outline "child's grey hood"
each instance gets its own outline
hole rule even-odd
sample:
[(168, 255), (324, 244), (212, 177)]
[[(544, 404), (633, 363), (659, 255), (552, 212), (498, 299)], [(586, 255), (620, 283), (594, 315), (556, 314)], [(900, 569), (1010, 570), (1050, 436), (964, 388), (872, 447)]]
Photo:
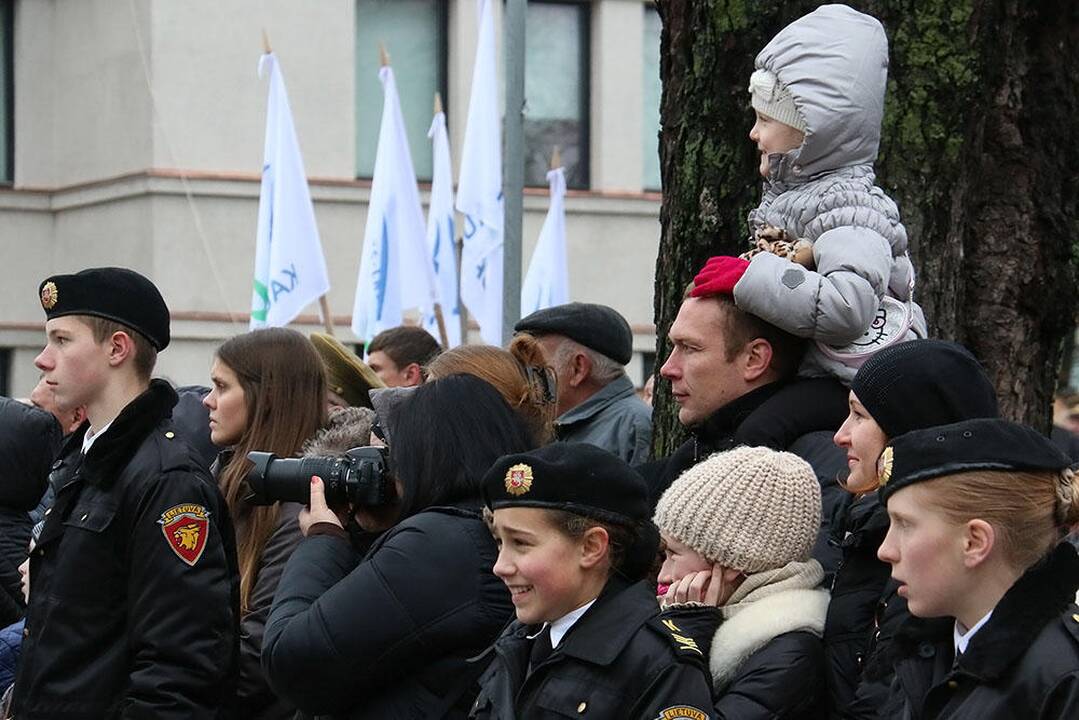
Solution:
[(807, 125), (806, 139), (801, 147), (787, 153), (786, 167), (798, 177), (805, 178), (841, 167), (873, 163), (877, 156), (888, 66), (888, 43), (883, 27), (877, 19), (842, 5), (835, 4), (823, 6), (795, 21), (778, 33), (756, 57), (755, 66), (772, 71), (789, 90)]

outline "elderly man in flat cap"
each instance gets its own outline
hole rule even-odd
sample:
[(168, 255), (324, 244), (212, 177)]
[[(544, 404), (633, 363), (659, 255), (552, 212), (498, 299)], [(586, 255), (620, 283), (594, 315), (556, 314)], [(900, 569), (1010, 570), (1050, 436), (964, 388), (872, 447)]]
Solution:
[(98, 268), (47, 278), (37, 289), (46, 317), (46, 346), (34, 361), (62, 409), (85, 406), (87, 421), (66, 440), (53, 471), (59, 476), (55, 500), (30, 558), (30, 596), (11, 712), (21, 720), (41, 718), (231, 718), (238, 655), (238, 576), (233, 527), (223, 497), (170, 418), (179, 397), (167, 382), (150, 379), (157, 354), (169, 344), (169, 311), (158, 289), (144, 276), (124, 268)]
[(515, 324), (515, 331), (529, 333), (539, 340), (547, 362), (555, 371), (558, 385), (556, 435), (560, 441), (589, 443), (610, 451), (632, 465), (648, 460), (651, 440), (651, 409), (637, 397), (632, 382), (625, 373), (625, 366), (632, 358), (632, 332), (625, 318), (612, 308), (602, 305), (576, 302), (536, 311)]

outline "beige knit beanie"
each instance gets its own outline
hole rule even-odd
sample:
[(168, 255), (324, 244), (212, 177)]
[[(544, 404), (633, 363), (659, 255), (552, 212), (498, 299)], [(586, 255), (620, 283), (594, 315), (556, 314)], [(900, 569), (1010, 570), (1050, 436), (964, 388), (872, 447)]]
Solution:
[(776, 75), (770, 71), (763, 69), (758, 69), (751, 76), (748, 90), (751, 94), (751, 104), (753, 108), (761, 113), (804, 133), (808, 130), (802, 114), (798, 109), (794, 99), (788, 88), (781, 83)]
[(820, 528), (821, 518), (820, 486), (814, 472), (807, 462), (795, 455), (762, 447), (741, 447), (715, 454), (684, 472), (663, 495), (656, 509), (655, 522), (661, 531), (676, 538), (709, 560), (749, 574), (781, 567), (790, 562), (807, 560)]

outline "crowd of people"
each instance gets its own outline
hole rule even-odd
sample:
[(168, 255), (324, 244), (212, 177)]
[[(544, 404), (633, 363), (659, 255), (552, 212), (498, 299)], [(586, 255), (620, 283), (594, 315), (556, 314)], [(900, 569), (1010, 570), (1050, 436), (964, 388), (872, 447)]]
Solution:
[(786, 26), (759, 54), (749, 85), (765, 190), (744, 256), (712, 256), (686, 287), (655, 382), (668, 384), (688, 439), (667, 457), (652, 457), (651, 412), (625, 371), (633, 353), (631, 327), (614, 308), (583, 302), (547, 308), (522, 319), (508, 348), (469, 344), (444, 351), (422, 327), (385, 330), (366, 346), (366, 362), (333, 336), (274, 327), (234, 336), (217, 347), (204, 386), (175, 388), (152, 371), (170, 341), (169, 309), (151, 279), (111, 266), (48, 277), (39, 286), (47, 343), (35, 361), (42, 378), (26, 402), (0, 398), (0, 682), (2, 718), (639, 718), (643, 719), (1079, 718), (1079, 497), (1076, 395), (1058, 394), (1052, 436), (1001, 417), (993, 383), (968, 349), (927, 335), (898, 208), (873, 181), (889, 55), (884, 31), (875, 18), (829, 4)]

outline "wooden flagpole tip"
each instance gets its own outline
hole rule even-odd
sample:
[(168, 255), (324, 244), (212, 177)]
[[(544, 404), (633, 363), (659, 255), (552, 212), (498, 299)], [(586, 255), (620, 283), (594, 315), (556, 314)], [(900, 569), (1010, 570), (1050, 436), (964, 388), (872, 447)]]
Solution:
[(560, 148), (556, 145), (553, 149), (550, 164), (550, 169), (554, 170), (562, 166), (562, 162), (560, 154)]
[(268, 35), (264, 27), (262, 30), (262, 41), (263, 49), (265, 54), (270, 54), (272, 51)]
[(435, 115), (443, 113), (443, 106), (440, 92), (436, 91), (434, 95), (434, 113)]
[(383, 67), (388, 67), (390, 64), (390, 58), (384, 44), (381, 41), (379, 44), (379, 49), (380, 65)]

